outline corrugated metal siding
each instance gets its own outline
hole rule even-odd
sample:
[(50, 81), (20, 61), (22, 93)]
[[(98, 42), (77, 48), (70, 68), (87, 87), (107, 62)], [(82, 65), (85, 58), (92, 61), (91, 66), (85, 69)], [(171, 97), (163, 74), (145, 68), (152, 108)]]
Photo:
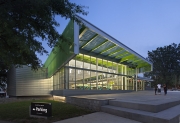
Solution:
[(53, 83), (50, 78), (47, 78), (47, 72), (45, 68), (41, 68), (37, 70), (39, 71), (32, 71), (30, 67), (24, 66), (22, 67), (24, 68), (17, 68), (16, 71), (16, 96), (40, 96), (51, 95), (52, 87)]
[(7, 95), (12, 96), (16, 96), (16, 75), (15, 77), (16, 71), (14, 67), (13, 67), (8, 71), (7, 78), (7, 86), (8, 84), (7, 89)]

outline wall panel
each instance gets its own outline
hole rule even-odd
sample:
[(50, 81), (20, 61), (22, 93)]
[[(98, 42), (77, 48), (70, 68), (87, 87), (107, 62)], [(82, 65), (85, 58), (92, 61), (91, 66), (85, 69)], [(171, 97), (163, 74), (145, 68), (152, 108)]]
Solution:
[(16, 94), (16, 74), (15, 76), (16, 72), (16, 71), (14, 67), (13, 67), (8, 71), (7, 78), (7, 95), (15, 96)]
[(52, 83), (50, 78), (47, 78), (47, 72), (45, 68), (40, 68), (36, 71), (31, 70), (31, 68), (26, 66), (22, 67), (24, 68), (17, 68), (16, 71), (16, 96), (40, 96), (51, 95), (52, 87)]

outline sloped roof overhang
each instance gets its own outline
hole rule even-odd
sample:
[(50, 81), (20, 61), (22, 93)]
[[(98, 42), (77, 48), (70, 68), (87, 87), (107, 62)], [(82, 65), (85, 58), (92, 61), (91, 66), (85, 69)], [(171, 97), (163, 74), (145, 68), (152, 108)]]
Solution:
[(145, 70), (143, 70), (143, 72), (152, 70), (152, 63), (147, 60), (143, 57), (114, 38), (95, 26), (79, 16), (77, 16), (81, 23), (79, 29), (79, 52), (85, 54), (108, 60), (118, 63), (126, 65), (133, 68), (149, 68)]

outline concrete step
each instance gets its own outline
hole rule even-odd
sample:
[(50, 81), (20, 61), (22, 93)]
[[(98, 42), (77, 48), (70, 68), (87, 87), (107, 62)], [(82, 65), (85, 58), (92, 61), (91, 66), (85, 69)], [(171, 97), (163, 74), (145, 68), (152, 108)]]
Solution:
[(156, 113), (167, 109), (175, 106), (180, 104), (180, 99), (177, 99), (172, 101), (170, 100), (163, 100), (163, 102), (158, 101), (157, 103), (157, 101), (145, 102), (129, 101), (115, 100), (111, 100), (109, 101), (109, 105), (112, 105), (113, 106), (126, 108), (140, 110), (145, 111), (152, 112)]
[(179, 123), (180, 107), (180, 105), (175, 106), (165, 110), (161, 111), (157, 113), (150, 112), (138, 110), (126, 108), (118, 107), (107, 105), (101, 107), (101, 111), (115, 115), (126, 118), (134, 120), (145, 123)]

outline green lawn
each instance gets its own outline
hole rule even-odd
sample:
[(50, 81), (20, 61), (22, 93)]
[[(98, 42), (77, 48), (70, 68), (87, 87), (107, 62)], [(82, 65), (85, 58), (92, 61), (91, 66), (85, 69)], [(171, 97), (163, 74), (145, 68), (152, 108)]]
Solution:
[[(14, 102), (2, 104), (0, 104), (0, 120), (12, 121), (20, 123), (39, 123), (41, 122), (46, 123), (50, 123), (52, 122), (61, 120), (78, 116), (81, 116), (87, 114), (92, 113), (92, 111), (87, 110), (71, 105), (66, 103), (49, 100), (35, 100), (33, 101), (28, 101)], [(52, 115), (53, 117), (47, 119), (37, 118), (33, 118), (29, 117), (29, 107), (31, 104), (31, 102), (51, 102), (52, 104)]]

